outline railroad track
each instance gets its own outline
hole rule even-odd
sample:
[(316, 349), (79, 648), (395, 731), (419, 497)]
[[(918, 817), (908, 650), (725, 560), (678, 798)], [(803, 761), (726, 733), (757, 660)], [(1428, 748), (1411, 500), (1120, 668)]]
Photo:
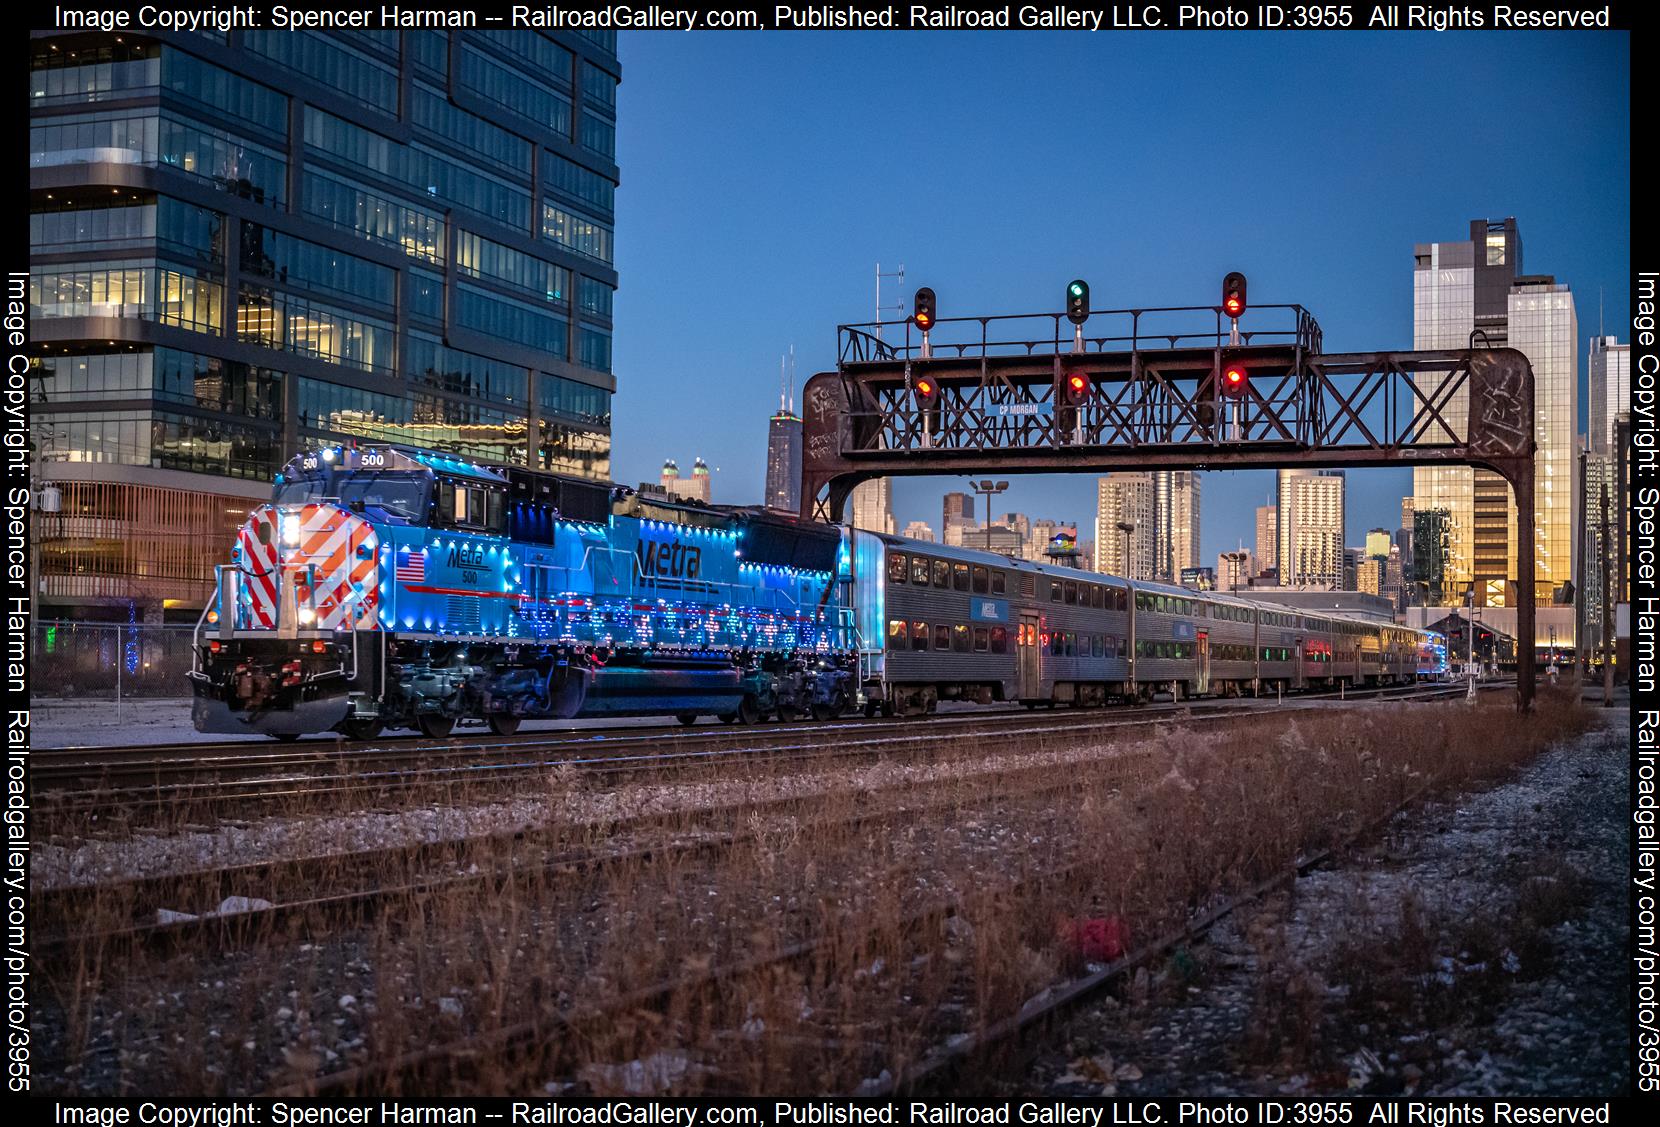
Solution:
[[(157, 757), (150, 748), (67, 749), (36, 753), (30, 772), (41, 814), (47, 817), (164, 809), (185, 817), (215, 803), (234, 801), (242, 806), (300, 799), (385, 797), (416, 788), (440, 788), (460, 782), (501, 785), (566, 767), (617, 777), (729, 762), (763, 753), (802, 755), (830, 743), (849, 750), (899, 746), (922, 740), (1069, 734), (1142, 722), (1151, 715), (1208, 716), (1260, 711), (1273, 705), (1267, 698), (1160, 703), (1132, 711), (1007, 709), (904, 719), (681, 730), (622, 728), (596, 733), (544, 733), (483, 742), (451, 740), (418, 747), (340, 744), (319, 752), (247, 753), (225, 755), (216, 744), (205, 754), (190, 745)], [(1344, 699), (1433, 699), (1463, 690), (1441, 685), (1411, 685), (1344, 692)], [(1285, 706), (1340, 696), (1335, 692), (1293, 696)]]
[[(317, 873), (301, 862), (254, 866), (186, 877), (218, 878), (212, 893), (271, 891), (273, 876), (284, 889), (311, 889), (312, 895), (295, 897), (264, 910), (158, 924), (140, 923), (99, 935), (61, 936), (46, 943), (40, 957), (61, 959), (90, 944), (99, 951), (99, 965), (127, 946), (189, 947), (191, 953), (280, 936), (296, 936), (366, 918), (390, 905), (418, 906), (428, 897), (461, 884), (503, 885), (524, 877), (597, 879), (607, 867), (642, 862), (672, 865), (754, 840), (754, 829), (742, 829), (743, 816), (760, 810), (754, 805), (724, 811), (726, 826), (710, 823), (696, 836), (577, 856), (548, 849), (526, 858), (539, 843), (523, 834), (507, 835), (502, 842), (520, 854), (516, 863), (485, 873), (446, 872), (442, 846), (406, 853), (404, 871), (439, 870), (437, 875), (387, 888), (317, 888)], [(712, 968), (705, 974), (684, 975), (597, 1006), (577, 1007), (362, 1068), (332, 1073), (292, 1090), (310, 1092), (417, 1091), (438, 1075), (453, 1078), (479, 1060), (526, 1051), (559, 1035), (577, 1035), (616, 1014), (693, 994), (718, 996), (723, 985), (806, 961), (849, 939), (841, 933), (813, 936), (792, 947)], [(138, 907), (152, 908), (160, 897), (177, 903), (186, 878), (168, 877), (147, 885), (133, 881), (124, 892), (107, 885), (90, 890), (64, 890), (65, 898), (42, 906), (41, 918), (67, 921), (79, 913), (69, 896), (122, 896)], [(1029, 771), (1048, 776), (1036, 785), (990, 792), (989, 799), (1049, 800), (1078, 786), (1073, 775), (1057, 780), (1052, 770), (1041, 765), (996, 773), (1004, 779)], [(917, 815), (931, 808), (925, 787), (918, 787), (914, 801), (859, 813), (851, 822), (872, 824)], [(953, 902), (943, 901), (920, 906), (906, 921), (916, 934), (926, 936), (957, 908)], [(1237, 712), (1189, 716), (1163, 709), (1165, 715), (1124, 717), (1124, 724), (1218, 723), (1237, 718)], [(1152, 756), (1118, 755), (1114, 767), (1125, 779)], [(1434, 686), (1411, 695), (1431, 699), (1462, 695), (1462, 687)], [(781, 816), (800, 798), (769, 804)], [(1284, 711), (1314, 710), (1314, 702), (1299, 702)], [(310, 859), (317, 864), (338, 864), (340, 857)], [(875, 1059), (883, 1046), (862, 1046)], [(1065, 867), (1037, 882), (1066, 876)], [(365, 860), (366, 872), (384, 858)], [(1070, 727), (1099, 731), (1098, 723)], [(906, 1083), (923, 1078), (905, 1070)]]

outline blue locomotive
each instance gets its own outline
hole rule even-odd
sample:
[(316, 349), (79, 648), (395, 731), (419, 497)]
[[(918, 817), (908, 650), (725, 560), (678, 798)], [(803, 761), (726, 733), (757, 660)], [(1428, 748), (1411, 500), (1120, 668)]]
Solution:
[(840, 714), (858, 697), (856, 627), (850, 596), (854, 547), (850, 531), (759, 511), (726, 511), (647, 499), (598, 483), (516, 468), (491, 466), (389, 443), (310, 451), (290, 461), (278, 476), (271, 501), (251, 511), (197, 630), (193, 721), (204, 732), (261, 732), (283, 739), (328, 729), (367, 739), (392, 726), (444, 737), (460, 719), (484, 719), (496, 733), (511, 733), (527, 718), (657, 714), (753, 722), (765, 715)]
[(806, 521), (762, 510), (717, 508), (643, 497), (609, 485), (513, 467), (494, 467), (400, 445), (330, 447), (297, 457), (278, 475), (272, 500), (249, 513), (197, 630), (194, 719), (202, 732), (263, 732), (282, 739), (331, 730), (366, 739), (391, 726), (443, 737), (462, 719), (484, 719), (496, 733), (513, 733), (525, 719), (656, 714), (752, 723), (767, 716), (832, 718), (860, 705), (866, 714), (931, 713), (941, 700), (1083, 706), (1145, 701), (1160, 691), (1181, 698), (1412, 682), (1445, 666), (1436, 636), (1390, 623), (1265, 603)]

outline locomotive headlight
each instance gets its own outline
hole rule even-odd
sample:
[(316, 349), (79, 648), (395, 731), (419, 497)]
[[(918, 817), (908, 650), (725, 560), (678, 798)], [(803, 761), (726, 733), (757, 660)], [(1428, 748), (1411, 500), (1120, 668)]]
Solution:
[(301, 526), (298, 516), (292, 515), (283, 518), (281, 525), (282, 544), (289, 547), (296, 547), (300, 544)]
[(316, 612), (309, 607), (305, 607), (298, 610), (298, 619), (301, 624), (310, 624), (316, 619)]

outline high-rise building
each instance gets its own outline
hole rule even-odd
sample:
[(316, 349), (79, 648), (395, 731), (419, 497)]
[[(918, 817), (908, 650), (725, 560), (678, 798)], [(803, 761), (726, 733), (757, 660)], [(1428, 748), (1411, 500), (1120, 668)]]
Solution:
[(676, 462), (672, 459), (667, 459), (660, 472), (659, 485), (664, 494), (671, 497), (683, 495), (683, 482)]
[[(1604, 585), (1615, 563), (1609, 558), (1608, 547), (1618, 539), (1619, 505), (1614, 458), (1588, 452), (1584, 460), (1583, 507), (1581, 522), (1576, 604), (1580, 607), (1578, 620), (1583, 629), (1583, 645), (1590, 651), (1603, 645), (1602, 609)], [(1612, 602), (1623, 601), (1617, 595)]]
[(1276, 570), (1277, 565), (1277, 545), (1278, 535), (1277, 508), (1273, 505), (1256, 507), (1256, 531), (1255, 554), (1259, 573)]
[(1199, 567), (1200, 535), (1200, 485), (1196, 474), (1191, 471), (1157, 471), (1153, 473), (1154, 488), (1156, 579), (1179, 584), (1182, 570)]
[(1591, 337), (1588, 358), (1589, 410), (1589, 430), (1590, 449), (1593, 454), (1608, 455), (1613, 447), (1615, 419), (1620, 412), (1630, 410), (1630, 344), (1620, 344), (1614, 336)]
[(1367, 531), (1364, 553), (1367, 558), (1378, 559), (1388, 559), (1393, 543), (1393, 535), (1389, 530), (1382, 528), (1374, 528)]
[(1344, 540), (1346, 479), (1342, 470), (1279, 469), (1278, 475), (1277, 516), (1277, 542), (1278, 580), (1281, 587), (1322, 587), (1343, 590), (1346, 555)]
[(203, 32), (32, 32), (29, 95), (30, 319), (39, 383), (31, 414), (40, 445), (37, 479), (58, 485), (62, 512), (40, 526), (44, 614), (195, 619), (246, 509), (268, 495), (274, 473), (298, 449), (355, 437), (405, 442), (482, 460), (542, 467), (602, 479), (610, 477), (611, 366), (617, 62), (615, 32), (246, 30)]
[(849, 523), (855, 527), (889, 535), (894, 534), (896, 526), (891, 503), (891, 479), (880, 477), (859, 484), (852, 492), (848, 509)]
[(925, 542), (933, 542), (935, 538), (932, 528), (922, 521), (911, 521), (905, 527), (903, 535), (907, 538)]
[(767, 507), (790, 512), (799, 512), (802, 460), (803, 420), (786, 407), (781, 407), (780, 411), (770, 418), (765, 491), (765, 503)]
[(1098, 479), (1098, 500), (1095, 541), (1095, 570), (1127, 578), (1149, 580), (1154, 579), (1156, 564), (1154, 479), (1151, 473), (1112, 473)]
[(975, 516), (975, 499), (973, 495), (960, 492), (952, 492), (944, 495), (942, 509), (941, 537), (943, 542), (950, 543), (950, 530), (954, 524), (961, 522), (968, 523), (972, 522)]
[(1383, 595), (1386, 584), (1387, 559), (1369, 556), (1360, 560), (1356, 568), (1356, 584), (1354, 589), (1360, 592), (1375, 595)]
[(1425, 606), (1445, 605), (1450, 599), (1448, 573), (1451, 556), (1451, 514), (1444, 508), (1419, 508), (1414, 512), (1412, 580), (1416, 595), (1420, 592)]
[[(1532, 580), (1536, 599), (1542, 602), (1572, 573), (1575, 500), (1574, 436), (1577, 425), (1577, 321), (1571, 290), (1548, 275), (1522, 275), (1522, 245), (1514, 219), (1472, 221), (1470, 241), (1423, 244), (1415, 246), (1414, 295), (1414, 347), (1418, 349), (1463, 349), (1474, 339), (1520, 350), (1531, 362), (1535, 383), (1535, 527), (1523, 532), (1534, 537), (1536, 568)], [(1449, 516), (1445, 597), (1457, 604), (1473, 587), (1477, 606), (1515, 606), (1511, 584), (1517, 581), (1516, 508), (1508, 484), (1495, 473), (1461, 466), (1433, 466), (1414, 469), (1414, 496), (1417, 509), (1445, 509)], [(1468, 411), (1467, 391), (1449, 396), (1442, 413), (1458, 420)], [(1431, 394), (1445, 376), (1426, 375), (1419, 377)]]
[(712, 480), (709, 468), (702, 457), (695, 458), (691, 477), (688, 482), (683, 480), (682, 485), (688, 489), (687, 495), (689, 499), (707, 504), (712, 503)]

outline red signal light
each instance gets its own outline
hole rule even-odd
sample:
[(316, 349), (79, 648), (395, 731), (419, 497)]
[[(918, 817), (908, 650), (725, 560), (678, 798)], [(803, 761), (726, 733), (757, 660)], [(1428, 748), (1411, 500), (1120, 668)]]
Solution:
[(1069, 384), (1073, 392), (1080, 393), (1084, 391), (1087, 387), (1087, 382), (1082, 376), (1074, 375), (1069, 379)]
[(934, 392), (934, 387), (929, 380), (923, 379), (917, 382), (916, 387), (917, 392), (920, 397), (925, 398), (931, 397)]
[(1236, 367), (1230, 367), (1226, 373), (1226, 379), (1229, 384), (1233, 386), (1238, 386), (1244, 383), (1245, 375), (1243, 369)]
[(1241, 302), (1236, 298), (1230, 298), (1226, 304), (1226, 309), (1230, 316), (1236, 316), (1241, 312), (1243, 307)]

